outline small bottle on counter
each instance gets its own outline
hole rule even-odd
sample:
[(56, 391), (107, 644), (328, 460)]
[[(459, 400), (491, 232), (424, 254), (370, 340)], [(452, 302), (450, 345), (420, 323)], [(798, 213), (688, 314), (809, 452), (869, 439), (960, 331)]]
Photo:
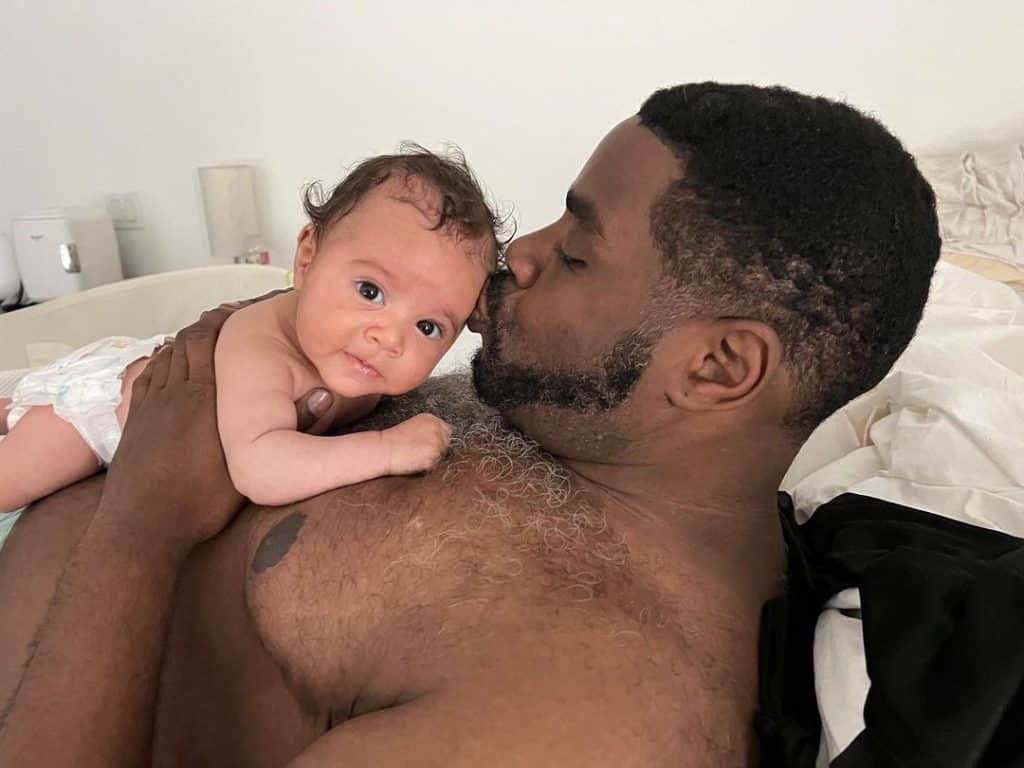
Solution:
[(269, 251), (256, 238), (250, 239), (244, 252), (234, 257), (234, 262), (240, 264), (257, 264), (268, 265), (270, 262)]

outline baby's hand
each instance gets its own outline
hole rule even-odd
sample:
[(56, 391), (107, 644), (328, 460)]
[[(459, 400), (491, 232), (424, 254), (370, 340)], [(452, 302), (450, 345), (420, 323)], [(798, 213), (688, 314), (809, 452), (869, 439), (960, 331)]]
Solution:
[(430, 414), (422, 413), (382, 432), (382, 438), (390, 456), (390, 475), (402, 475), (428, 471), (436, 466), (446, 451), (451, 433), (451, 427), (444, 421)]

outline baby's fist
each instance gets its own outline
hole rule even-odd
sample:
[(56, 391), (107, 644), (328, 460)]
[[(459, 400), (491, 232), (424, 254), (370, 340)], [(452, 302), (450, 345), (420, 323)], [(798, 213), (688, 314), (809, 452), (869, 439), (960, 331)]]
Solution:
[(381, 433), (390, 453), (390, 474), (403, 475), (429, 471), (436, 466), (447, 449), (452, 429), (446, 422), (430, 414), (423, 413), (415, 416)]

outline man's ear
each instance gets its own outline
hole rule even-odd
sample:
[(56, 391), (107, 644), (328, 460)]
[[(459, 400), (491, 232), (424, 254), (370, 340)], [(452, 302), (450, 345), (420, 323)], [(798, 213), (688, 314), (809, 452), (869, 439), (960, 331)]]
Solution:
[(730, 320), (726, 319), (702, 325), (687, 352), (666, 396), (673, 406), (693, 411), (724, 410), (740, 407), (755, 398), (775, 373), (781, 363), (783, 348), (777, 333), (767, 324), (749, 320)]
[(317, 244), (315, 230), (312, 224), (308, 224), (299, 231), (293, 266), (293, 284), (296, 289), (301, 289), (307, 273), (315, 257)]

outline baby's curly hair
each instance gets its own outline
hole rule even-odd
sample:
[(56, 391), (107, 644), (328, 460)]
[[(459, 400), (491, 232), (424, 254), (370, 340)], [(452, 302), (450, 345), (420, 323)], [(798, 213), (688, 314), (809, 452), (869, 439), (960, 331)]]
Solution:
[[(444, 154), (435, 153), (415, 143), (405, 141), (395, 154), (375, 156), (359, 162), (327, 196), (319, 182), (308, 185), (303, 194), (303, 206), (313, 227), (315, 237), (318, 242), (328, 230), (349, 214), (368, 193), (391, 178), (398, 178), (410, 187), (411, 193), (416, 191), (414, 185), (421, 184), (438, 195), (436, 208), (424, 212), (437, 217), (432, 228), (468, 242), (484, 242), (487, 246), (482, 256), (490, 261), (492, 269), (508, 241), (503, 234), (509, 217), (501, 215), (489, 201), (461, 151), (453, 145), (448, 147)], [(416, 195), (412, 195), (409, 202), (417, 202)]]
[(879, 122), (846, 105), (780, 88), (710, 83), (681, 85), (653, 93), (640, 108), (639, 117), (680, 159), (681, 175), (651, 208), (651, 230), (681, 300), (705, 316), (752, 318), (773, 326), (785, 347), (785, 362), (794, 379), (794, 400), (784, 425), (802, 437), (845, 403), (879, 382), (908, 344), (922, 315), (940, 246), (934, 194), (905, 149)]

